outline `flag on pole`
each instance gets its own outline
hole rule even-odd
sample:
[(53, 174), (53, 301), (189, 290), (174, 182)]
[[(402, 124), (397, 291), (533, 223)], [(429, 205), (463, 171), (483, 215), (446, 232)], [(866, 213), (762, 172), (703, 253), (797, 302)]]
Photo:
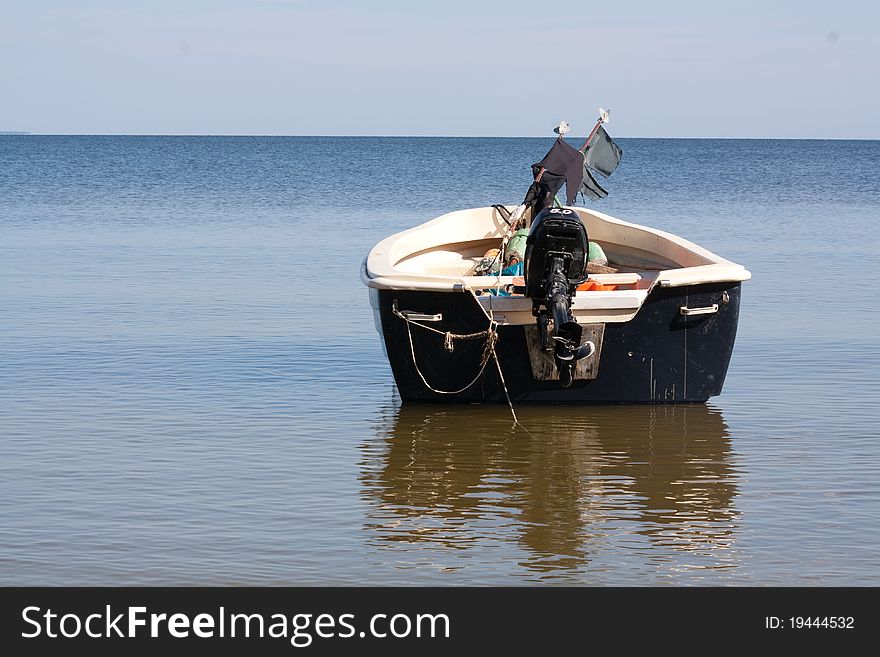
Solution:
[(542, 160), (532, 166), (533, 173), (536, 178), (542, 168), (548, 173), (565, 178), (567, 205), (573, 205), (576, 200), (576, 196), (582, 185), (584, 169), (583, 165), (584, 159), (582, 153), (564, 141), (560, 136)]
[(599, 126), (594, 137), (587, 146), (584, 152), (584, 157), (585, 165), (593, 169), (605, 177), (609, 177), (619, 164), (622, 157), (622, 150), (610, 137), (603, 127)]

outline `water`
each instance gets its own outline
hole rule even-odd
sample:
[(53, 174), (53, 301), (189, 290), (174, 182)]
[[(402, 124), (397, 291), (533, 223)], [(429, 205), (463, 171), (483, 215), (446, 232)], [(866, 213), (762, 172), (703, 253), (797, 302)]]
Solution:
[(507, 408), (401, 406), (376, 334), (358, 266), (377, 240), (451, 209), (520, 200), (528, 184), (529, 167), (552, 143), (550, 139), (66, 137), (6, 136), (0, 144), (0, 584), (591, 584), (879, 585), (880, 448), (877, 440), (880, 356), (871, 281), (879, 280), (880, 142), (806, 141), (621, 140), (625, 161), (607, 184), (611, 196), (595, 206), (616, 216), (676, 232), (752, 270), (754, 279), (744, 284), (740, 330), (723, 395), (700, 407), (519, 408), (527, 433), (513, 431)]

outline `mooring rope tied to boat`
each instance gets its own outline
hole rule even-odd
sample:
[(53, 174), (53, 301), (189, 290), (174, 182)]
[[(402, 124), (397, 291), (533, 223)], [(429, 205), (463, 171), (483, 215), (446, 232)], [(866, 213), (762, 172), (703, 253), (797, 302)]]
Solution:
[[(396, 308), (392, 306), (392, 312), (406, 323), (412, 360), (415, 370), (426, 387), (434, 393), (447, 395), (460, 394), (474, 385), (484, 373), (490, 357), (494, 359), (501, 384), (513, 418), (515, 425), (530, 433), (523, 425), (519, 423), (510, 397), (495, 348), (499, 338), (497, 330), (498, 323), (494, 319), (491, 304), (488, 314), (482, 305), (473, 289), (465, 283), (464, 287), (469, 292), (480, 309), (489, 321), (489, 327), (483, 331), (466, 334), (457, 334), (450, 331), (442, 331), (423, 324), (408, 317)], [(415, 325), (434, 333), (444, 336), (444, 347), (451, 353), (454, 349), (454, 339), (474, 339), (485, 336), (486, 341), (481, 359), (478, 373), (467, 385), (457, 391), (448, 391), (435, 388), (429, 384), (417, 363), (410, 324)]]
[[(509, 393), (495, 348), (494, 342), (492, 348), (492, 355), (495, 361), (499, 376), (514, 422), (514, 426), (518, 426), (531, 436), (529, 431), (518, 421)], [(490, 329), (494, 330), (498, 325), (494, 318), (494, 311), (492, 307), (491, 296), (489, 302), (489, 311), (487, 314), (486, 310), (480, 302), (474, 290), (465, 282), (464, 286), (471, 295), (477, 305), (490, 322)], [(500, 272), (498, 281), (500, 284)], [(497, 342), (497, 336), (495, 341)]]
[[(497, 340), (497, 333), (492, 325), (486, 330), (479, 332), (467, 334), (456, 334), (449, 331), (444, 332), (411, 319), (396, 309), (392, 309), (393, 313), (406, 322), (410, 348), (413, 364), (419, 376), (426, 387), (434, 393), (447, 395), (458, 394), (467, 390), (477, 382), (485, 370), (490, 356), (494, 353), (494, 345)], [(481, 359), (478, 373), (470, 382), (461, 389), (452, 391), (438, 389), (430, 385), (418, 365), (415, 354), (414, 344), (410, 326), (413, 324), (436, 334), (444, 336), (444, 347), (451, 352), (450, 346), (454, 346), (454, 339), (475, 339), (481, 337), (486, 337), (486, 342)]]

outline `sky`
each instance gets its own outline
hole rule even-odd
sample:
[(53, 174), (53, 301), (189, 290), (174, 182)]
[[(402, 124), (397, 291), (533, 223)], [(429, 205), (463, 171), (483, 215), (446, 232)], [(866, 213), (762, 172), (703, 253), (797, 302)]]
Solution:
[(599, 106), (612, 109), (611, 134), (622, 137), (880, 138), (880, 4), (877, 0), (649, 1), (578, 2), (343, 0), (0, 0), (0, 130), (64, 134), (144, 134), (542, 136), (562, 119), (571, 122), (574, 135), (590, 130)]

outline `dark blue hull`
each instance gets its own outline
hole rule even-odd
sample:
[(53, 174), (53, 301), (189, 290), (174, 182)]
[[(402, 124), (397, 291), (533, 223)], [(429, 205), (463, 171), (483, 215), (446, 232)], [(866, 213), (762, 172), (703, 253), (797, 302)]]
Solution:
[[(733, 349), (739, 316), (741, 282), (706, 284), (674, 288), (654, 287), (634, 318), (626, 322), (603, 324), (600, 347), (589, 378), (576, 378), (568, 389), (555, 380), (540, 380), (530, 356), (526, 326), (500, 326), (495, 349), (511, 401), (515, 403), (700, 403), (721, 393)], [(478, 375), (485, 346), (485, 339), (455, 340), (453, 352), (446, 348), (444, 336), (411, 324), (411, 344), (406, 322), (391, 311), (393, 306), (427, 314), (442, 314), (444, 320), (431, 324), (432, 328), (457, 334), (473, 334), (487, 329), (488, 321), (470, 293), (393, 290), (377, 290), (373, 303), (396, 384), (403, 401), (489, 403), (507, 403), (496, 364), (491, 359), (473, 385), (458, 394), (442, 394), (434, 390), (455, 391), (465, 386)], [(703, 308), (718, 304), (717, 312), (690, 316), (682, 315), (681, 307)], [(413, 364), (413, 351), (418, 369)]]

